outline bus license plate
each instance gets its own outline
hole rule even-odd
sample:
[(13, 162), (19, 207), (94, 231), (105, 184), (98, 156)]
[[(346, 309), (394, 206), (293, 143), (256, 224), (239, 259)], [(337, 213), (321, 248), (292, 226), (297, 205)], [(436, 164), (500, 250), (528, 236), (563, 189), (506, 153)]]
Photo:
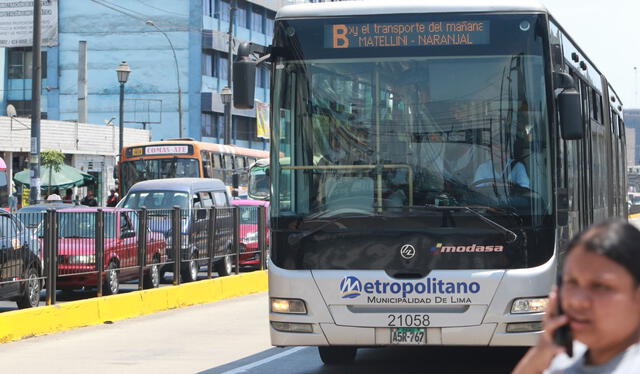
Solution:
[(391, 328), (391, 345), (422, 345), (426, 344), (426, 329), (422, 328)]

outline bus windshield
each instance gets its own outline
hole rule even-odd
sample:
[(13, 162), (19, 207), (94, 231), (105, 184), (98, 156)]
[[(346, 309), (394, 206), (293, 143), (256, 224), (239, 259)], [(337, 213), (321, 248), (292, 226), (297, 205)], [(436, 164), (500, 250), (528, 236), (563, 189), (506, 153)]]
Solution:
[(192, 158), (187, 158), (171, 157), (169, 158), (140, 159), (122, 162), (121, 167), (121, 173), (122, 179), (121, 183), (122, 187), (125, 192), (137, 182), (154, 179), (194, 177), (200, 177), (200, 167), (198, 159)]
[(250, 199), (261, 200), (268, 200), (270, 195), (269, 178), (268, 171), (269, 165), (265, 166), (259, 167), (254, 167), (250, 169), (249, 176), (248, 195)]
[[(475, 46), (450, 46), (426, 48), (394, 46), (389, 39), (382, 48), (378, 39), (369, 42), (351, 38), (351, 47), (342, 49), (340, 56), (323, 57), (319, 51), (326, 50), (327, 42), (313, 49), (313, 41), (304, 39), (313, 22), (286, 21), (282, 23), (281, 43), (292, 46), (292, 55), (279, 60), (276, 67), (275, 116), (279, 152), (291, 160), (289, 165), (279, 165), (278, 201), (274, 209), (277, 215), (312, 216), (343, 214), (396, 216), (407, 212), (407, 208), (430, 206), (478, 206), (498, 208), (521, 215), (540, 217), (551, 215), (551, 164), (543, 40), (546, 33), (537, 15), (496, 17), (486, 16), (477, 21), (492, 30)], [(351, 24), (361, 29), (376, 27), (375, 18), (363, 17), (362, 21), (340, 20), (314, 26), (326, 30), (337, 23), (351, 30)], [(509, 28), (515, 42), (498, 33)], [(289, 35), (298, 32), (302, 35), (298, 41)], [(453, 16), (439, 15), (441, 20), (453, 20)]]

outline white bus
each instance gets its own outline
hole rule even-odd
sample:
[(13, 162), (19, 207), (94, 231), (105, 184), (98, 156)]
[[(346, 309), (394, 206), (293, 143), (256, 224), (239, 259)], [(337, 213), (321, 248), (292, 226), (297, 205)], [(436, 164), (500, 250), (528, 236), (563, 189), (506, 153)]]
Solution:
[(271, 253), (269, 277), (271, 340), (274, 346), (317, 346), (322, 360), (328, 364), (352, 362), (358, 347), (408, 345), (526, 346), (534, 344), (541, 331), (543, 312), (568, 238), (582, 228), (608, 217), (626, 217), (622, 104), (606, 79), (540, 3), (529, 1), (441, 1), (403, 2), (337, 2), (286, 6), (277, 13), (273, 45), (264, 51), (247, 44), (241, 46), (236, 67), (234, 94), (236, 107), (251, 107), (253, 82), (248, 78), (257, 64), (269, 59), (272, 68), (271, 209)]

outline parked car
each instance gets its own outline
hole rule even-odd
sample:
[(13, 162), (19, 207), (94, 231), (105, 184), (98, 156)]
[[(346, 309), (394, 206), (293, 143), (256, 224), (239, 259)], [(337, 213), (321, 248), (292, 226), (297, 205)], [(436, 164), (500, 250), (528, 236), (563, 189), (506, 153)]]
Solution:
[[(208, 256), (209, 218), (209, 208), (214, 207), (222, 208), (217, 211), (216, 224), (216, 231), (213, 236), (215, 241), (213, 257), (215, 271), (222, 276), (231, 274), (233, 267), (233, 259), (227, 255), (232, 253), (233, 224), (232, 213), (230, 206), (230, 198), (226, 187), (220, 179), (200, 178), (172, 178), (167, 179), (142, 181), (133, 185), (118, 206), (131, 209), (148, 208), (148, 226), (153, 232), (162, 233), (167, 242), (169, 260), (173, 261), (175, 256), (172, 244), (173, 229), (171, 219), (171, 211), (176, 205), (182, 209), (181, 229), (181, 257), (183, 262), (180, 271), (182, 280), (187, 282), (196, 280), (200, 267), (206, 265)], [(166, 271), (173, 272), (173, 264), (167, 264), (161, 270), (161, 278)]]
[(31, 229), (38, 230), (44, 221), (45, 214), (47, 210), (52, 209), (57, 211), (65, 209), (77, 208), (77, 205), (55, 201), (56, 202), (38, 204), (27, 206), (22, 208), (15, 213), (15, 216), (20, 219), (26, 228)]
[[(97, 285), (96, 266), (96, 212), (98, 208), (87, 207), (63, 210), (58, 215), (58, 269), (57, 284), (59, 289), (68, 290), (84, 287), (92, 287)], [(104, 283), (103, 293), (107, 295), (118, 293), (121, 282), (139, 278), (138, 257), (139, 224), (137, 212), (131, 209), (103, 208), (104, 214), (104, 253), (103, 257), (104, 271), (103, 277)], [(163, 235), (146, 230), (146, 263), (151, 266), (144, 272), (144, 288), (157, 288), (160, 283), (160, 264), (166, 260), (166, 245)]]
[(266, 248), (269, 248), (270, 233), (269, 228), (269, 214), (268, 209), (269, 205), (269, 201), (257, 200), (233, 200), (232, 205), (239, 207), (240, 225), (239, 229), (240, 245), (240, 267), (259, 269), (261, 264), (261, 257), (258, 246), (258, 206), (265, 206), (265, 228)]
[(26, 228), (19, 219), (3, 210), (0, 210), (0, 300), (15, 300), (19, 308), (28, 308), (38, 306), (40, 299), (40, 292), (43, 285), (42, 276), (44, 267), (38, 240), (34, 231)]

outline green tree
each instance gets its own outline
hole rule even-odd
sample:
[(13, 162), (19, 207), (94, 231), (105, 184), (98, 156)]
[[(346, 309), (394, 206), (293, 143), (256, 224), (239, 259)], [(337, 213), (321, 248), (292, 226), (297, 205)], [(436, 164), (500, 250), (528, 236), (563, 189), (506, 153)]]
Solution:
[(65, 155), (61, 152), (57, 150), (46, 150), (41, 152), (41, 164), (44, 166), (49, 168), (49, 179), (48, 194), (51, 194), (51, 186), (52, 174), (55, 170), (55, 173), (60, 172), (61, 167), (64, 163)]

